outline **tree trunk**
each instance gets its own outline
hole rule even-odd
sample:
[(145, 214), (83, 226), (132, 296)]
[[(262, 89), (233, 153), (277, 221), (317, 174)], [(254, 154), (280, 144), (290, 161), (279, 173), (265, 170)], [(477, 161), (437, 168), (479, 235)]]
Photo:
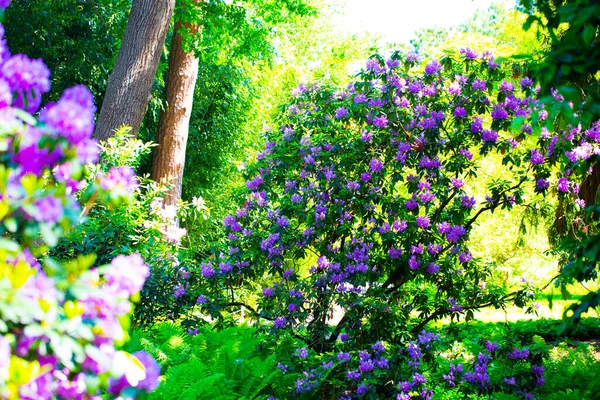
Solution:
[(133, 0), (123, 40), (112, 72), (109, 78), (104, 99), (98, 119), (94, 136), (101, 141), (110, 138), (121, 125), (127, 125), (132, 127), (132, 133), (136, 135), (146, 112), (151, 95), (151, 90), (162, 52), (169, 25), (174, 9), (175, 0)]
[(158, 146), (155, 152), (152, 167), (152, 179), (158, 182), (169, 184), (171, 188), (165, 199), (165, 204), (175, 204), (181, 198), (183, 173), (184, 169), (186, 148), (195, 87), (198, 74), (198, 60), (193, 51), (189, 52), (185, 51), (182, 30), (186, 31), (185, 35), (197, 35), (201, 27), (197, 24), (183, 23), (177, 20), (170, 50), (168, 75), (166, 84), (167, 108), (161, 113), (157, 135), (158, 141)]

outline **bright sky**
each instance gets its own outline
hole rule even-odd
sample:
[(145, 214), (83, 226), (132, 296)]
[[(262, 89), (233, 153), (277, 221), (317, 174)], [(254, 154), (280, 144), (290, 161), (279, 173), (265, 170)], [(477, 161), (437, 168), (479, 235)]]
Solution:
[[(344, 9), (340, 22), (341, 28), (353, 33), (359, 33), (368, 32), (381, 35), (386, 41), (400, 43), (409, 41), (413, 36), (414, 32), (422, 28), (447, 27), (458, 25), (471, 17), (477, 8), (486, 9), (491, 5), (492, 0), (336, 0)], [(510, 7), (515, 5), (515, 0), (495, 0), (503, 2)]]

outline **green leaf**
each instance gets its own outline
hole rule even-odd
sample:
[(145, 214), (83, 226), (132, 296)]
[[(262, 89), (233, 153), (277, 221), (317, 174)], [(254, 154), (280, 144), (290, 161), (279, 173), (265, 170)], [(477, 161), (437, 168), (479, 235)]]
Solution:
[(596, 27), (590, 24), (586, 24), (583, 30), (582, 35), (583, 40), (586, 46), (590, 46), (596, 34)]
[(35, 118), (30, 114), (23, 110), (14, 107), (14, 111), (17, 117), (27, 124), (33, 126), (37, 125), (37, 122)]

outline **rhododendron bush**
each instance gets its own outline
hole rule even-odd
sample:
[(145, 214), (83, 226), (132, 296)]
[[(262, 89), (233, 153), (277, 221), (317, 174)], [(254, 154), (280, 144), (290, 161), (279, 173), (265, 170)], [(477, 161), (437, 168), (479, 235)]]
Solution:
[(99, 398), (103, 392), (115, 397), (134, 398), (139, 393), (151, 391), (157, 386), (159, 373), (156, 362), (144, 352), (129, 354), (114, 348), (128, 337), (125, 330), (131, 307), (130, 298), (139, 293), (150, 270), (138, 254), (117, 256), (109, 265), (94, 267), (94, 255), (83, 256), (62, 265), (46, 256), (47, 252), (65, 232), (78, 223), (83, 209), (73, 195), (85, 188), (82, 198), (91, 203), (96, 198), (105, 198), (109, 202), (125, 201), (137, 184), (131, 169), (125, 167), (112, 169), (105, 175), (86, 180), (86, 164), (97, 160), (99, 147), (91, 137), (94, 127), (94, 101), (88, 89), (80, 85), (66, 90), (58, 102), (49, 104), (40, 110), (41, 96), (50, 89), (50, 72), (41, 60), (33, 60), (22, 54), (10, 55), (3, 39), (0, 45), (0, 159), (0, 317), (0, 399), (76, 399)]
[[(535, 99), (534, 81), (524, 76), (516, 80), (489, 55), (462, 48), (460, 55), (421, 63), (417, 54), (372, 57), (355, 82), (341, 91), (318, 85), (297, 87), (291, 103), (280, 116), (280, 127), (266, 132), (268, 142), (251, 167), (246, 193), (236, 214), (226, 217), (227, 249), (201, 265), (200, 272), (204, 280), (197, 303), (216, 317), (222, 308), (241, 305), (234, 288), (249, 281), (262, 282), (255, 306), (245, 304), (284, 349), (289, 348), (289, 357), (279, 363), (282, 372), (300, 374), (292, 390), (295, 395), (315, 396), (314, 390), (332, 398), (391, 398), (430, 397), (437, 369), (426, 365), (434, 359), (436, 338), (423, 330), (428, 322), (446, 318), (472, 317), (473, 310), (486, 306), (503, 307), (511, 302), (529, 308), (534, 294), (530, 281), (510, 288), (495, 273), (494, 267), (474, 258), (468, 245), (469, 235), (483, 214), (528, 204), (535, 196), (553, 192), (564, 197), (577, 195), (575, 165), (597, 152), (597, 129), (570, 129), (555, 135), (544, 127), (549, 115)], [(473, 369), (455, 382), (463, 367), (444, 372), (451, 387), (459, 383), (465, 392), (505, 391), (527, 397), (543, 382), (540, 354), (516, 348), (514, 343), (481, 353)], [(488, 377), (487, 363), (499, 355), (508, 363), (521, 366), (522, 375)], [(473, 183), (483, 162), (491, 157), (502, 163), (503, 175), (487, 178), (484, 191)]]

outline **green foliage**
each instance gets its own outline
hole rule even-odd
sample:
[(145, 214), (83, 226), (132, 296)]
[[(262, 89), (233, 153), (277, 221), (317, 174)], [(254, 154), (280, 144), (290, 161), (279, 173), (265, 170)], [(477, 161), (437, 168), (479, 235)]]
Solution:
[[(166, 189), (145, 178), (140, 178), (140, 185), (129, 202), (115, 205), (109, 207), (91, 203), (87, 206), (85, 219), (60, 241), (52, 251), (52, 255), (60, 260), (73, 258), (83, 254), (97, 253), (97, 262), (103, 264), (109, 262), (115, 255), (138, 253), (144, 258), (150, 267), (151, 273), (142, 290), (140, 300), (132, 317), (134, 325), (146, 325), (167, 317), (176, 318), (186, 310), (188, 302), (179, 297), (174, 296), (174, 291), (180, 287), (185, 290), (189, 270), (194, 265), (185, 261), (185, 252), (181, 252), (177, 231), (173, 232), (173, 221), (175, 217), (188, 221), (205, 216), (205, 209), (182, 204), (178, 207), (163, 207), (162, 200)], [(128, 129), (122, 128), (111, 138), (103, 143), (100, 162), (91, 168), (96, 175), (106, 173), (110, 168), (127, 165), (138, 166), (141, 157), (150, 151), (152, 144), (142, 142), (127, 135)]]
[(563, 321), (559, 320), (546, 319), (524, 320), (509, 323), (503, 322), (489, 322), (471, 321), (467, 323), (449, 324), (435, 330), (447, 336), (459, 341), (469, 340), (483, 342), (486, 340), (497, 340), (504, 337), (509, 337), (516, 341), (524, 343), (530, 343), (534, 336), (539, 336), (548, 342), (555, 342), (563, 340), (573, 340), (584, 341), (591, 340), (600, 336), (600, 321), (595, 318), (584, 318), (577, 324), (570, 324), (561, 329)]
[(233, 327), (218, 331), (204, 329), (199, 332), (186, 333), (182, 327), (170, 322), (156, 324), (149, 332), (135, 331), (127, 348), (133, 350), (143, 349), (155, 357), (162, 366), (163, 380), (161, 385), (151, 398), (162, 399), (248, 399), (264, 398), (266, 394), (281, 395), (281, 372), (276, 367), (275, 357), (272, 351), (263, 347), (264, 337), (256, 332), (254, 328), (243, 326)]
[[(416, 32), (415, 38), (411, 40), (411, 45), (420, 53), (430, 57), (439, 57), (447, 51), (467, 47), (480, 51), (491, 51), (496, 57), (503, 58), (520, 54), (528, 58), (527, 62), (536, 57), (542, 46), (542, 41), (532, 32), (526, 32), (522, 30), (522, 25), (528, 15), (509, 8), (502, 2), (495, 2), (486, 10), (477, 10), (474, 16), (457, 27), (453, 28), (437, 28), (423, 29)], [(518, 61), (523, 64), (523, 59)]]
[[(452, 359), (456, 356), (463, 358), (466, 354), (479, 352), (483, 344), (486, 340), (497, 341), (501, 345), (506, 342), (519, 343), (524, 346), (537, 346), (545, 353), (544, 364), (545, 370), (544, 375), (545, 383), (539, 392), (539, 398), (556, 400), (571, 399), (597, 399), (598, 382), (596, 378), (600, 370), (600, 358), (595, 340), (600, 333), (600, 322), (595, 318), (581, 319), (579, 324), (568, 326), (566, 330), (560, 331), (563, 320), (524, 320), (511, 323), (486, 323), (476, 322), (453, 324), (442, 327), (438, 332), (454, 343), (445, 354), (445, 358)], [(436, 393), (435, 399), (462, 399), (461, 394), (454, 389), (447, 389), (440, 393)], [(522, 398), (520, 397), (503, 397), (495, 393), (493, 398)], [(474, 394), (474, 399), (485, 399)]]
[(6, 11), (5, 16), (6, 37), (12, 52), (28, 54), (32, 58), (42, 58), (52, 71), (52, 88), (46, 99), (56, 101), (62, 92), (75, 84), (84, 84), (92, 91), (97, 104), (102, 104), (106, 84), (123, 35), (127, 14), (130, 4), (129, 0), (108, 0), (86, 1), (56, 0), (42, 1), (14, 0)]
[(599, 69), (600, 51), (600, 4), (591, 0), (563, 0), (559, 1), (541, 0), (520, 0), (521, 8), (529, 15), (523, 27), (527, 30), (536, 25), (540, 34), (549, 42), (549, 50), (543, 60), (534, 67), (542, 87), (542, 92), (549, 95), (551, 87), (557, 89), (564, 95), (566, 101), (574, 102), (574, 111), (582, 107), (581, 119), (589, 123), (600, 116), (600, 106), (596, 101), (600, 94), (597, 73)]
[(541, 393), (544, 399), (553, 400), (573, 399), (584, 400), (598, 399), (598, 382), (597, 378), (600, 373), (600, 359), (597, 344), (593, 343), (561, 343), (550, 351), (550, 355), (549, 359), (546, 363), (546, 383)]

